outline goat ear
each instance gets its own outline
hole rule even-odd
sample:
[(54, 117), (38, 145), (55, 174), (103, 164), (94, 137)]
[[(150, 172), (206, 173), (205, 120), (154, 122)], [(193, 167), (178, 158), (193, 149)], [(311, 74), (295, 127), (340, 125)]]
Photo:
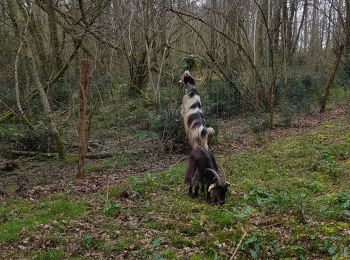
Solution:
[(211, 184), (208, 189), (208, 193), (209, 192), (216, 187), (216, 186), (215, 182), (214, 184)]

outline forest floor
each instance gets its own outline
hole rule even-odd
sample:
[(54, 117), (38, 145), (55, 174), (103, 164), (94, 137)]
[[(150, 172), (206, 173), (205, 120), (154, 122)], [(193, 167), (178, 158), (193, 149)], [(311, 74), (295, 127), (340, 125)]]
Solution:
[(130, 258), (137, 259), (143, 258), (160, 259), (189, 258), (193, 259), (214, 258), (226, 259), (234, 255), (239, 259), (251, 258), (256, 259), (286, 258), (315, 259), (334, 257), (347, 259), (350, 246), (350, 120), (346, 109), (342, 106), (333, 108), (324, 115), (312, 115), (308, 117), (296, 118), (288, 128), (278, 128), (255, 134), (249, 132), (241, 119), (220, 121), (219, 143), (212, 147), (219, 164), (225, 169), (226, 178), (231, 184), (226, 204), (221, 207), (208, 204), (201, 198), (194, 200), (187, 196), (187, 189), (183, 183), (185, 164), (185, 155), (158, 155), (146, 133), (139, 133), (133, 136), (135, 147), (142, 141), (149, 151), (125, 148), (121, 153), (110, 158), (90, 161), (87, 166), (87, 178), (80, 181), (71, 179), (77, 169), (74, 160), (66, 166), (52, 159), (23, 159), (19, 168), (9, 175), (0, 174), (2, 185), (0, 212), (0, 258), (23, 258), (60, 259), (85, 257), (100, 259)]

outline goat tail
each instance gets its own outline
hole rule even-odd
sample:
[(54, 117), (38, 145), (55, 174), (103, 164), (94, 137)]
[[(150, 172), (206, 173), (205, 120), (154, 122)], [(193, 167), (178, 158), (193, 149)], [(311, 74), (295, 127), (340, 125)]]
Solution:
[(206, 149), (207, 151), (208, 149), (208, 137), (209, 135), (213, 135), (215, 132), (215, 130), (211, 127), (203, 127), (200, 132), (199, 134), (200, 138), (199, 136), (199, 141), (200, 145)]
[(192, 148), (194, 148), (198, 145), (202, 147), (207, 150), (208, 150), (208, 138), (209, 134), (211, 135), (215, 133), (215, 131), (212, 127), (208, 127), (208, 128), (202, 125), (199, 127), (194, 128), (196, 129), (189, 128), (186, 132), (191, 144)]
[(208, 135), (210, 134), (211, 135), (215, 134), (215, 130), (211, 127), (207, 127), (209, 128), (206, 128)]

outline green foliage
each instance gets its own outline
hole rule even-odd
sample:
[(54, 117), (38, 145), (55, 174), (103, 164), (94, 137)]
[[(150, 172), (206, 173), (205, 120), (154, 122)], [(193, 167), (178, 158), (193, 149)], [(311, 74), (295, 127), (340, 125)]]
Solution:
[(192, 70), (196, 68), (196, 61), (194, 56), (192, 55), (188, 56), (187, 56), (182, 59), (182, 66), (183, 70)]
[(296, 114), (306, 114), (310, 112), (318, 103), (321, 94), (323, 89), (318, 86), (323, 83), (317, 78), (316, 74), (305, 73), (295, 72), (296, 73), (291, 73), (287, 76), (287, 80), (285, 83), (284, 77), (280, 77), (277, 83), (277, 107), (281, 114), (282, 119), (287, 125), (290, 121), (292, 116)]
[(164, 239), (164, 237), (159, 237), (155, 239), (150, 243), (149, 247), (153, 249), (159, 246)]
[(324, 240), (324, 243), (323, 244), (325, 249), (329, 256), (331, 256), (335, 255), (336, 251), (337, 248), (331, 244), (329, 240)]
[(139, 153), (136, 151), (129, 151), (128, 153), (118, 154), (110, 158), (101, 160), (92, 164), (86, 165), (85, 169), (87, 174), (89, 174), (95, 172), (99, 172), (103, 171), (107, 169), (118, 169), (123, 167), (127, 165), (133, 161), (131, 160), (135, 160), (139, 157)]
[(298, 259), (302, 260), (306, 260), (307, 259), (306, 257), (306, 253), (303, 247), (299, 245), (297, 245), (293, 247), (293, 249), (295, 252), (298, 258)]
[(245, 121), (247, 124), (250, 130), (254, 133), (258, 133), (268, 128), (269, 124), (269, 115), (266, 113), (252, 114), (254, 113), (248, 113), (245, 117)]
[[(349, 162), (349, 137), (346, 133), (349, 129), (348, 123), (338, 124), (328, 123), (310, 132), (269, 142), (267, 138), (263, 147), (253, 147), (246, 151), (237, 152), (234, 156), (225, 159), (226, 178), (234, 185), (230, 188), (225, 206), (214, 206), (203, 201), (189, 198), (183, 180), (186, 164), (182, 163), (158, 173), (147, 173), (127, 179), (110, 193), (111, 197), (119, 200), (109, 203), (94, 198), (100, 196), (90, 196), (91, 206), (86, 206), (78, 195), (69, 194), (59, 195), (33, 202), (21, 199), (11, 200), (0, 206), (0, 240), (9, 243), (19, 243), (23, 228), (30, 234), (34, 231), (39, 232), (36, 223), (50, 223), (52, 219), (57, 222), (49, 239), (59, 248), (66, 248), (66, 237), (70, 239), (73, 221), (65, 222), (71, 219), (84, 222), (88, 219), (93, 223), (97, 220), (96, 232), (83, 234), (78, 241), (86, 254), (95, 253), (103, 254), (106, 249), (108, 254), (140, 259), (162, 257), (171, 259), (184, 257), (196, 259), (220, 259), (232, 254), (242, 236), (241, 227), (243, 225), (248, 234), (243, 240), (237, 256), (243, 259), (278, 259), (291, 258), (306, 259), (311, 256), (320, 259), (327, 257), (347, 257), (349, 238), (345, 235), (350, 226), (348, 222), (350, 199), (348, 183), (349, 172), (346, 168)], [(320, 161), (332, 161), (344, 169), (335, 181), (323, 170), (310, 167), (315, 160)], [(17, 229), (4, 229), (4, 225), (12, 221)], [(17, 234), (15, 239), (3, 238), (8, 232)], [(127, 199), (117, 196), (125, 191), (132, 194)], [(301, 215), (305, 215), (308, 224), (300, 223)], [(28, 256), (39, 252), (23, 251), (23, 255)], [(72, 210), (80, 203), (84, 206), (81, 209)], [(65, 234), (60, 237), (54, 234)]]
[(95, 240), (91, 234), (92, 233), (85, 233), (82, 238), (82, 239), (81, 243), (83, 248), (85, 249), (89, 249), (95, 246), (96, 245), (96, 241)]
[(240, 223), (244, 223), (247, 221), (248, 217), (252, 215), (253, 211), (253, 209), (251, 206), (247, 205), (243, 205), (240, 207), (233, 207), (232, 210), (234, 220)]
[(134, 178), (133, 176), (131, 181), (132, 189), (137, 195), (141, 196), (145, 195), (146, 191), (145, 183), (139, 178), (141, 177), (137, 177), (135, 176)]
[(323, 150), (316, 162), (314, 164), (313, 168), (316, 170), (327, 173), (328, 174), (332, 177), (335, 178), (337, 177), (344, 172), (344, 171), (340, 164), (338, 163), (336, 154), (334, 154), (334, 151), (328, 149), (324, 150)]
[(46, 252), (40, 253), (37, 258), (39, 260), (52, 260), (65, 259), (64, 253), (62, 249), (59, 249), (55, 250), (49, 250)]
[(345, 55), (342, 63), (341, 63), (337, 77), (340, 84), (345, 88), (349, 89), (350, 83), (350, 55), (348, 54), (349, 55)]
[(350, 197), (349, 193), (345, 192), (339, 192), (336, 194), (337, 200), (337, 201), (341, 207), (341, 208), (345, 210), (350, 209)]
[(45, 123), (39, 120), (34, 126), (34, 130), (31, 130), (28, 126), (20, 124), (5, 124), (0, 126), (0, 140), (2, 139), (13, 146), (14, 149), (23, 150), (45, 152), (51, 152), (53, 145), (52, 141), (48, 135), (48, 129)]
[(236, 223), (234, 216), (231, 212), (222, 210), (224, 211), (219, 211), (216, 215), (214, 221), (221, 226), (226, 227), (224, 226), (229, 227)]
[(115, 250), (118, 252), (125, 250), (127, 246), (133, 243), (134, 242), (132, 237), (122, 237), (124, 238), (119, 238), (115, 244), (114, 249)]
[(242, 249), (246, 251), (249, 251), (252, 258), (252, 259), (257, 260), (259, 257), (261, 247), (260, 238), (259, 234), (253, 234), (247, 238), (242, 244)]
[(254, 188), (249, 191), (244, 195), (244, 199), (249, 202), (251, 202), (256, 205), (261, 206), (272, 204), (275, 202), (275, 198), (274, 194), (267, 190), (263, 188), (257, 187), (258, 188)]
[(154, 139), (155, 139), (155, 134), (156, 133), (147, 131), (139, 130), (131, 134), (131, 139), (139, 141), (141, 140)]
[(63, 78), (56, 82), (56, 83), (53, 87), (49, 89), (49, 94), (51, 98), (52, 106), (53, 109), (58, 109), (63, 108), (69, 104), (73, 93), (71, 92), (73, 91), (67, 83), (65, 78)]
[(117, 202), (113, 201), (113, 202), (108, 203), (104, 205), (103, 209), (103, 213), (107, 216), (114, 217), (118, 214), (120, 210), (120, 206)]
[(201, 97), (203, 107), (204, 111), (204, 115), (208, 123), (213, 124), (215, 123), (208, 120), (210, 118), (231, 118), (239, 113), (238, 104), (239, 102), (238, 97), (233, 88), (233, 87), (229, 86), (226, 82), (219, 80), (212, 80), (205, 89), (206, 90), (199, 89)]
[(73, 219), (77, 219), (82, 216), (83, 216), (86, 210), (86, 206), (84, 201), (70, 201), (70, 197), (63, 195), (55, 195), (57, 196), (52, 196), (44, 200), (33, 203), (23, 200), (16, 199), (16, 203), (11, 203), (10, 206), (0, 205), (0, 216), (5, 216), (6, 221), (0, 222), (0, 242), (7, 241), (17, 241), (20, 237), (20, 232), (24, 227), (29, 233), (36, 229), (38, 224), (45, 224), (51, 221), (57, 220), (56, 221)]
[(203, 226), (201, 224), (201, 217), (198, 215), (196, 215), (192, 217), (190, 226), (182, 229), (182, 233), (183, 231), (184, 233), (192, 236), (196, 235), (200, 233), (204, 230)]
[(158, 134), (162, 142), (163, 149), (170, 151), (186, 146), (187, 139), (184, 128), (182, 119), (178, 108), (177, 108), (173, 110), (164, 110), (159, 113), (161, 114), (150, 114), (149, 121), (149, 125), (150, 129)]
[(183, 248), (183, 247), (192, 245), (192, 244), (191, 240), (188, 239), (181, 236), (176, 235), (172, 235), (170, 239), (171, 239), (171, 243), (177, 248)]

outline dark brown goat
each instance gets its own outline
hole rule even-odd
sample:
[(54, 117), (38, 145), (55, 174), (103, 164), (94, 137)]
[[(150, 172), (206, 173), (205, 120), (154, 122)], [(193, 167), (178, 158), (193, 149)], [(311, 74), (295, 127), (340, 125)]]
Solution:
[[(214, 203), (218, 203), (222, 206), (225, 202), (225, 198), (227, 190), (230, 185), (229, 183), (221, 179), (217, 172), (218, 168), (214, 157), (205, 149), (199, 146), (197, 146), (191, 153), (189, 157), (188, 163), (185, 175), (185, 183), (189, 185), (189, 195), (193, 197), (198, 197), (198, 192), (201, 185), (202, 187), (202, 191), (206, 190), (206, 199)], [(212, 200), (210, 195), (212, 192)]]

